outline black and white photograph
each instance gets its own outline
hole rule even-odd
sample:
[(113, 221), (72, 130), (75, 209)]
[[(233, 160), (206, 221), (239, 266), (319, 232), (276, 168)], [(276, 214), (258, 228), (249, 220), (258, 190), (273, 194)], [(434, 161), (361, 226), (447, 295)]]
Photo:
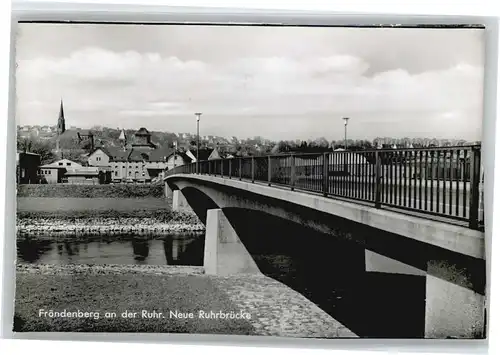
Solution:
[(485, 30), (483, 25), (284, 26), (276, 25), (57, 23), (23, 22), (16, 27), (15, 113), (17, 129), (16, 182), (16, 271), (13, 332), (170, 333), (263, 336), (297, 338), (486, 339), (486, 262), (484, 222), (484, 173), (482, 156)]

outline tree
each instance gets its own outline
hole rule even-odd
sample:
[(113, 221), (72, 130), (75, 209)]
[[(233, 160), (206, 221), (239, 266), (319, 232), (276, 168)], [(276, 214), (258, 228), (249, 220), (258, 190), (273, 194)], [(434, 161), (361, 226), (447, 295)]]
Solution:
[(52, 153), (52, 149), (50, 143), (35, 139), (31, 138), (17, 138), (17, 149), (24, 152), (29, 152), (34, 153), (40, 155), (41, 165), (53, 162), (56, 156)]
[(67, 159), (73, 161), (82, 165), (86, 165), (88, 158), (86, 151), (82, 149), (69, 149), (71, 150), (66, 150), (62, 152), (62, 158)]
[(328, 148), (328, 142), (325, 137), (322, 137), (318, 138), (313, 142), (316, 147), (327, 148)]

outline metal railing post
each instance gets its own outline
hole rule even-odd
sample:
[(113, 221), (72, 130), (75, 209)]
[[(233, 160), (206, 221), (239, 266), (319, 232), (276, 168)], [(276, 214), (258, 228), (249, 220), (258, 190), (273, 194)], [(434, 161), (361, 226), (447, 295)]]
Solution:
[(232, 175), (231, 168), (232, 168), (231, 159), (229, 159), (228, 162), (228, 170), (229, 168), (228, 176), (230, 180)]
[(222, 178), (224, 175), (224, 169), (223, 165), (224, 161), (221, 159), (219, 160), (220, 164), (220, 174)]
[(208, 164), (208, 174), (210, 177), (211, 173), (211, 163), (209, 160), (207, 164)]
[(242, 157), (240, 157), (239, 160), (239, 180), (242, 180)]
[(255, 180), (255, 169), (254, 156), (252, 156), (251, 159), (251, 178), (252, 184)]
[(322, 182), (323, 180), (322, 187), (322, 191), (324, 196), (328, 196), (328, 153), (323, 153), (323, 157), (322, 176)]
[(268, 186), (271, 186), (272, 173), (271, 170), (271, 156), (268, 156), (268, 160), (267, 158), (268, 164), (267, 163), (268, 176), (267, 178), (268, 182)]
[(381, 161), (380, 152), (375, 152), (375, 207), (377, 208), (381, 208), (381, 192), (382, 182), (381, 165)]
[[(479, 225), (479, 192), (481, 157), (481, 150), (477, 147), (473, 147), (471, 151), (470, 164), (470, 180), (469, 213), (469, 228), (474, 229), (478, 229)], [(464, 181), (464, 185), (466, 184)]]
[(291, 157), (291, 165), (290, 176), (290, 180), (291, 190), (293, 191), (295, 187), (296, 178), (295, 165), (295, 155), (292, 154)]

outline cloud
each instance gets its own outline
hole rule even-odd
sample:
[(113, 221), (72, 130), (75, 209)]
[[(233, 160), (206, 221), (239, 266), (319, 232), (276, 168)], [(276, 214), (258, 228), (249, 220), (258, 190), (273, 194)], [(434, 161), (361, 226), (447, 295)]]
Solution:
[[(284, 129), (296, 130), (289, 135), (310, 134), (303, 129), (312, 131), (315, 120), (322, 122), (329, 116), (357, 115), (368, 124), (371, 116), (377, 123), (372, 134), (381, 135), (394, 125), (394, 117), (399, 119), (401, 134), (417, 130), (426, 125), (452, 135), (454, 127), (461, 127), (465, 124), (475, 126), (472, 131), (476, 132), (481, 123), (483, 69), (463, 62), (446, 69), (411, 73), (402, 68), (368, 75), (372, 65), (361, 57), (346, 55), (288, 57), (284, 56), (258, 57), (247, 56), (217, 63), (162, 55), (154, 52), (141, 53), (134, 51), (115, 52), (96, 47), (88, 47), (73, 52), (67, 57), (38, 57), (20, 61), (17, 73), (19, 123), (32, 124), (44, 119), (46, 124), (55, 122), (59, 98), (63, 95), (67, 113), (72, 112), (71, 118), (79, 120), (71, 125), (89, 126), (96, 124), (119, 126), (122, 118), (131, 123), (136, 116), (138, 125), (148, 125), (147, 119), (159, 129), (167, 117), (175, 132), (192, 128), (184, 122), (196, 111), (202, 111), (215, 127), (223, 127), (235, 135), (246, 135), (248, 130), (236, 120), (249, 120), (267, 116), (268, 127), (258, 127), (272, 135)], [(304, 121), (287, 126), (284, 122), (294, 116)], [(433, 125), (431, 120), (444, 119), (452, 126)], [(457, 132), (463, 135), (463, 128), (457, 128)], [(450, 111), (457, 122), (454, 126)], [(43, 107), (32, 102), (44, 102)]]

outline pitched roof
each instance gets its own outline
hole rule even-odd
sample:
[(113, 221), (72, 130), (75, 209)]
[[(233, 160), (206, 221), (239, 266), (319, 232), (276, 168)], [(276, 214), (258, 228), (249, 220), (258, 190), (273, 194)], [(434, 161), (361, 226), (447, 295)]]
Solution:
[[(209, 148), (201, 148), (203, 149), (199, 149), (199, 153), (198, 158), (200, 161), (208, 160), (209, 157), (213, 151), (213, 149)], [(195, 158), (197, 157), (197, 153), (196, 149), (192, 149), (191, 152)]]
[(103, 151), (110, 159), (110, 161), (125, 161), (127, 160), (130, 153), (130, 149), (124, 150), (122, 148), (118, 147), (98, 147), (92, 153), (88, 154), (91, 155), (95, 152), (99, 150)]
[[(128, 161), (137, 162), (147, 161), (152, 162), (165, 162), (167, 158), (174, 154), (174, 149), (167, 147), (161, 147), (153, 150), (145, 148), (137, 147), (128, 148), (124, 150), (118, 147), (99, 147), (89, 154), (89, 156), (100, 150), (106, 154), (110, 158), (110, 162)], [(182, 157), (185, 162), (191, 162), (191, 160), (187, 154), (177, 151), (176, 154)], [(206, 156), (206, 160), (210, 154), (211, 150), (207, 152), (200, 150), (200, 158)]]
[(162, 147), (151, 151), (150, 156), (150, 161), (163, 161), (175, 152), (173, 148), (166, 147)]
[(148, 152), (143, 150), (137, 149), (132, 148), (128, 157), (129, 162), (130, 161), (137, 162), (150, 161), (150, 154), (148, 154)]
[[(75, 167), (82, 167), (82, 165), (73, 161), (66, 159), (61, 159), (49, 164), (46, 164), (39, 167), (44, 168), (67, 168), (68, 166)], [(71, 165), (66, 165), (69, 163)]]
[(136, 130), (135, 135), (151, 135), (149, 131), (146, 128), (142, 127), (137, 131)]
[(64, 174), (67, 176), (87, 176), (91, 175), (94, 176), (98, 176), (99, 174), (99, 169), (96, 167), (80, 167), (82, 168), (72, 169), (67, 169), (66, 173)]
[(177, 152), (178, 155), (183, 159), (185, 163), (190, 163), (191, 161), (191, 159), (186, 153), (182, 152)]

